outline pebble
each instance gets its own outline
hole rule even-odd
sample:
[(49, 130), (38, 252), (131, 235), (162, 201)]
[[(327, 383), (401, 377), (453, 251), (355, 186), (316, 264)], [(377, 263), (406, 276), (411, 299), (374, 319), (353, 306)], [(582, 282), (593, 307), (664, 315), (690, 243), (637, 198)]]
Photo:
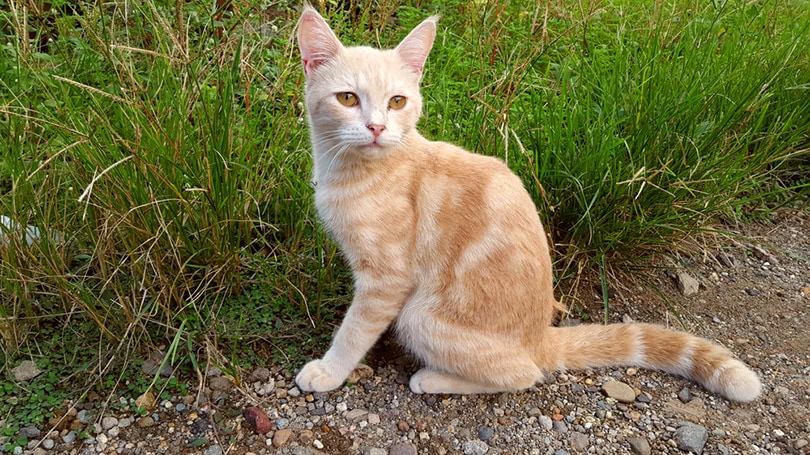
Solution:
[(494, 431), (490, 428), (486, 426), (483, 426), (478, 429), (477, 433), (480, 440), (485, 441), (486, 441), (492, 438), (494, 434)]
[(407, 443), (396, 443), (389, 448), (388, 455), (417, 455), (417, 448), (413, 444)]
[(463, 444), (462, 448), (465, 455), (482, 455), (488, 453), (489, 447), (485, 442), (481, 441), (471, 440), (473, 441), (468, 441)]
[(587, 448), (590, 443), (589, 437), (582, 433), (576, 431), (572, 432), (570, 438), (571, 448), (576, 451), (583, 451)]
[(39, 369), (34, 362), (30, 360), (22, 361), (21, 364), (10, 370), (13, 376), (15, 381), (20, 382), (30, 381), (42, 373), (42, 370)]
[(114, 427), (118, 426), (118, 419), (114, 417), (108, 416), (106, 416), (102, 418), (101, 425), (103, 430), (109, 430)]
[(67, 444), (71, 444), (72, 443), (76, 440), (76, 436), (77, 436), (75, 431), (71, 431), (66, 434), (62, 436), (62, 441)]
[(41, 433), (39, 429), (34, 425), (30, 425), (20, 429), (18, 433), (20, 437), (24, 437), (30, 439), (34, 439), (39, 438)]
[(155, 421), (151, 416), (144, 416), (140, 418), (139, 418), (136, 423), (137, 426), (143, 428), (154, 426), (156, 422)]
[(49, 450), (53, 449), (55, 445), (55, 441), (53, 439), (47, 438), (49, 439), (44, 439), (41, 444), (44, 449)]
[(292, 435), (292, 430), (287, 428), (284, 429), (276, 430), (272, 438), (272, 444), (275, 448), (279, 448), (285, 445), (289, 440)]
[(364, 409), (353, 409), (345, 414), (345, 418), (350, 421), (356, 421), (361, 419), (367, 415), (368, 411)]
[(705, 427), (689, 422), (682, 422), (675, 432), (674, 439), (678, 448), (683, 451), (691, 452), (697, 455), (701, 455), (708, 438), (708, 432)]
[(635, 391), (628, 385), (619, 381), (608, 381), (602, 385), (602, 390), (607, 396), (616, 400), (622, 403), (632, 403), (635, 401), (636, 397)]
[(651, 447), (648, 441), (643, 438), (634, 437), (632, 438), (628, 438), (627, 441), (634, 453), (638, 455), (651, 455)]
[(538, 418), (538, 422), (541, 427), (542, 428), (547, 431), (551, 430), (553, 427), (553, 422), (551, 418), (551, 417), (543, 415)]
[(692, 399), (691, 390), (690, 392), (689, 388), (685, 387), (679, 391), (677, 395), (678, 397), (681, 402), (686, 403), (690, 402)]
[(204, 450), (203, 455), (222, 455), (223, 451), (220, 445), (216, 444), (212, 445)]

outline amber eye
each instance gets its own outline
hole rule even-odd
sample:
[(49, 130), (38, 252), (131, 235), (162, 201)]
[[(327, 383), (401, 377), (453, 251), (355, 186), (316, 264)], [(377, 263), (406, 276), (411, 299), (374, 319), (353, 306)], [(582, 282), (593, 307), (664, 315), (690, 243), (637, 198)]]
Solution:
[(337, 100), (343, 105), (349, 107), (354, 106), (358, 104), (358, 100), (357, 96), (353, 93), (349, 92), (341, 92), (336, 95)]
[(401, 109), (405, 106), (406, 102), (406, 98), (403, 96), (396, 95), (398, 96), (393, 96), (389, 101), (389, 108), (392, 109), (396, 110)]

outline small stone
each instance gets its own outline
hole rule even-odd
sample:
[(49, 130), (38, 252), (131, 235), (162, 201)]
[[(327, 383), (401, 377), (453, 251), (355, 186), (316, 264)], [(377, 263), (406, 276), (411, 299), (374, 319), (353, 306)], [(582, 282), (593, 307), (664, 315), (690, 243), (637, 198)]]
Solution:
[(101, 425), (104, 431), (105, 430), (109, 430), (114, 427), (117, 427), (118, 423), (118, 419), (114, 417), (108, 416), (102, 418)]
[(151, 391), (147, 391), (135, 399), (135, 405), (140, 408), (150, 411), (154, 410), (156, 406), (156, 399), (154, 395)]
[(608, 381), (602, 385), (602, 391), (609, 397), (613, 398), (622, 403), (632, 403), (635, 401), (636, 397), (635, 391), (628, 385), (619, 381)]
[(370, 448), (364, 452), (364, 455), (387, 455), (388, 453), (385, 449), (377, 448)]
[(367, 415), (368, 411), (364, 409), (353, 409), (345, 414), (345, 418), (350, 421), (356, 421), (361, 419)]
[(540, 407), (533, 407), (529, 409), (528, 414), (531, 417), (539, 417), (542, 415), (542, 411), (538, 408)]
[(33, 361), (28, 360), (21, 362), (21, 364), (11, 370), (11, 372), (16, 382), (21, 382), (28, 381), (40, 375), (43, 371), (39, 369)]
[(682, 294), (687, 297), (695, 294), (699, 291), (700, 282), (689, 274), (683, 271), (679, 271), (676, 276), (677, 285), (679, 290)]
[(761, 294), (761, 293), (762, 292), (755, 288), (746, 288), (745, 291), (747, 295), (752, 296), (757, 296)]
[(223, 455), (223, 451), (220, 445), (216, 444), (215, 444), (205, 449), (204, 453), (203, 451), (203, 455)]
[(538, 418), (538, 422), (541, 427), (542, 428), (547, 431), (551, 430), (553, 427), (553, 423), (552, 419), (548, 416), (543, 415), (539, 417)]
[(270, 370), (264, 367), (257, 367), (252, 371), (248, 377), (248, 382), (252, 383), (255, 382), (265, 382), (269, 380), (271, 374)]
[(778, 259), (768, 251), (763, 248), (759, 246), (753, 246), (752, 251), (755, 257), (760, 260), (764, 262), (770, 263), (772, 265), (779, 265)]
[(627, 441), (634, 453), (638, 455), (651, 455), (651, 447), (649, 443), (645, 438), (634, 437), (632, 438), (628, 438)]
[(82, 424), (86, 425), (90, 423), (95, 417), (93, 410), (81, 409), (77, 414), (76, 419)]
[(232, 387), (232, 383), (230, 379), (226, 376), (218, 376), (210, 379), (208, 385), (211, 390), (223, 392), (221, 391), (229, 391)]
[(570, 455), (569, 452), (563, 449), (558, 449), (553, 452), (553, 455)]
[(584, 451), (588, 446), (590, 442), (589, 437), (582, 433), (576, 431), (571, 433), (570, 438), (571, 448), (575, 451)]
[(310, 445), (314, 439), (314, 435), (312, 431), (308, 430), (302, 430), (299, 435), (298, 439), (301, 445), (306, 446)]
[(377, 414), (371, 413), (367, 415), (367, 420), (370, 425), (376, 425), (380, 423), (380, 416)]
[(397, 429), (401, 432), (405, 433), (409, 431), (410, 427), (408, 423), (404, 421), (398, 421), (397, 424)]
[(292, 435), (292, 430), (285, 428), (286, 429), (277, 430), (274, 434), (272, 440), (272, 444), (275, 448), (279, 448), (285, 445), (290, 439)]
[(464, 443), (462, 447), (464, 455), (482, 455), (487, 453), (489, 449), (488, 445), (482, 441), (473, 440)]
[(156, 422), (155, 421), (151, 416), (143, 416), (137, 420), (136, 424), (138, 427), (145, 428), (149, 427), (154, 426)]
[(368, 379), (372, 377), (374, 373), (373, 369), (367, 365), (359, 364), (349, 375), (347, 381), (348, 383), (355, 384), (364, 379)]
[(408, 443), (397, 443), (392, 445), (389, 449), (388, 454), (391, 455), (417, 455), (418, 452), (416, 447), (412, 444)]
[(221, 369), (215, 366), (211, 366), (206, 369), (205, 373), (205, 377), (208, 378), (212, 378), (221, 376), (223, 373)]
[(553, 421), (552, 425), (552, 429), (560, 433), (566, 433), (568, 432), (568, 428), (565, 422), (561, 420), (559, 421)]
[(34, 425), (30, 425), (20, 429), (18, 433), (20, 436), (29, 439), (35, 439), (40, 437), (41, 431)]
[(41, 444), (43, 448), (47, 450), (51, 450), (53, 449), (55, 445), (55, 441), (53, 439), (47, 438), (49, 439), (44, 439)]
[(324, 448), (324, 444), (320, 441), (316, 439), (316, 440), (313, 441), (313, 446), (318, 449), (322, 449)]
[(291, 389), (287, 390), (287, 395), (294, 398), (301, 396), (301, 391), (296, 387), (292, 387)]
[(677, 395), (680, 401), (684, 403), (688, 403), (692, 400), (692, 396), (690, 390), (686, 387), (679, 391)]
[(483, 426), (479, 428), (477, 432), (479, 439), (483, 441), (487, 441), (493, 437), (494, 433), (494, 431), (490, 428), (486, 426)]
[(674, 439), (679, 449), (683, 451), (690, 451), (698, 455), (702, 454), (703, 449), (708, 437), (708, 432), (705, 427), (689, 422), (682, 422), (675, 432)]
[(810, 287), (801, 287), (800, 290), (801, 293), (805, 295), (810, 296)]
[(75, 431), (70, 431), (62, 437), (62, 441), (67, 444), (73, 443), (76, 439), (76, 435), (77, 436)]
[(805, 439), (797, 439), (793, 444), (796, 449), (801, 449), (807, 446), (808, 445), (808, 441)]
[(273, 429), (273, 424), (265, 412), (261, 408), (255, 407), (245, 407), (242, 412), (243, 416), (251, 428), (258, 434), (265, 434)]
[(186, 411), (187, 407), (187, 405), (183, 403), (179, 403), (175, 405), (175, 411), (179, 413)]

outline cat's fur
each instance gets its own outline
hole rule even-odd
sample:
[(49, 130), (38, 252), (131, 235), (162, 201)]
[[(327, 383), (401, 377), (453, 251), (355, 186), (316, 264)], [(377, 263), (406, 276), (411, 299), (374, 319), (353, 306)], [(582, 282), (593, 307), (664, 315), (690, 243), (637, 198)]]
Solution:
[[(415, 393), (485, 393), (524, 389), (541, 380), (546, 371), (622, 365), (652, 368), (687, 377), (733, 401), (752, 401), (762, 389), (757, 376), (723, 347), (701, 338), (649, 324), (586, 325), (556, 328), (550, 325), (560, 306), (553, 295), (551, 257), (544, 232), (532, 200), (519, 179), (498, 159), (470, 153), (452, 144), (428, 141), (415, 128), (422, 109), (419, 82), (436, 33), (436, 17), (423, 21), (393, 50), (343, 46), (322, 17), (307, 5), (300, 19), (298, 36), (306, 79), (306, 102), (313, 150), (315, 201), (320, 218), (341, 247), (355, 278), (354, 299), (324, 358), (307, 363), (295, 378), (300, 389), (308, 391), (325, 391), (339, 387), (389, 325), (394, 323), (400, 341), (426, 365), (411, 377), (410, 388)], [(392, 97), (404, 97), (404, 107), (390, 108)]]

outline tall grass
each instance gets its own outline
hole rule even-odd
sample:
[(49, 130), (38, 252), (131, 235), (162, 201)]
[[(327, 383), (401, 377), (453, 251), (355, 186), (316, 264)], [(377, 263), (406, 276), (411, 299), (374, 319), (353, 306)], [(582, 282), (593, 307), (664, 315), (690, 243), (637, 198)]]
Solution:
[[(334, 247), (318, 228), (310, 200), (308, 144), (302, 101), (303, 82), (293, 35), (297, 12), (286, 3), (236, 3), (212, 11), (208, 2), (82, 4), (82, 11), (54, 11), (55, 21), (40, 21), (16, 2), (5, 3), (0, 18), (5, 45), (0, 46), (0, 213), (15, 223), (3, 229), (0, 247), (0, 328), (7, 353), (44, 325), (88, 318), (112, 341), (161, 339), (192, 348), (194, 337), (264, 332), (271, 340), (287, 322), (247, 329), (224, 325), (266, 320), (262, 313), (246, 321), (240, 306), (258, 304), (258, 311), (281, 311), (288, 322), (318, 323), (331, 314), (334, 299), (345, 301), (347, 279)], [(424, 76), (425, 114), (419, 128), (429, 137), (458, 143), (478, 152), (504, 157), (526, 182), (561, 254), (596, 267), (648, 248), (658, 248), (720, 216), (737, 216), (788, 186), (807, 185), (807, 179), (783, 178), (789, 169), (806, 163), (810, 117), (809, 13), (797, 3), (614, 2), (499, 2), (419, 2), (327, 2), (326, 14), (347, 42), (392, 46), (427, 15), (442, 13), (439, 36)], [(36, 226), (43, 235), (29, 246), (19, 226)], [(41, 37), (53, 37), (44, 48)]]

